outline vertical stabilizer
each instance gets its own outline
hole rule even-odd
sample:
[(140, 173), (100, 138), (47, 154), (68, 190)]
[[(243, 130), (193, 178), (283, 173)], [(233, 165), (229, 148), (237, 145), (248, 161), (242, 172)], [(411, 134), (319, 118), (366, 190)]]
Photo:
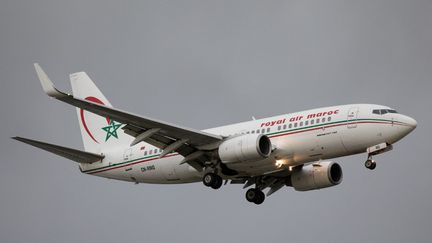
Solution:
[[(84, 110), (77, 108), (77, 112), (80, 128), (85, 150), (89, 152), (98, 153), (109, 147), (117, 147), (121, 145), (127, 146), (133, 139), (132, 137), (124, 133), (122, 129), (123, 124), (110, 119), (109, 117), (103, 117)], [(90, 78), (85, 72), (80, 72), (76, 73), (70, 74), (70, 78), (74, 97), (110, 107), (112, 107), (111, 103), (106, 98)]]

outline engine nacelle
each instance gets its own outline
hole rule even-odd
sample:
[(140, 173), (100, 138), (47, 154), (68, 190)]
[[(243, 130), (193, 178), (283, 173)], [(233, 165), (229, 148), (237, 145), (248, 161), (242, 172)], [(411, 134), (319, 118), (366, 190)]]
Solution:
[(227, 140), (221, 143), (218, 149), (218, 154), (222, 162), (226, 163), (230, 163), (252, 161), (260, 160), (268, 157), (272, 151), (272, 147), (270, 139), (266, 136), (262, 134), (246, 134), (244, 135), (238, 136)]
[(337, 163), (333, 162), (322, 162), (320, 163), (303, 166), (301, 170), (293, 172), (291, 176), (291, 184), (295, 190), (299, 191), (303, 191), (314, 190), (333, 186), (337, 185), (342, 182), (343, 175), (341, 166)]

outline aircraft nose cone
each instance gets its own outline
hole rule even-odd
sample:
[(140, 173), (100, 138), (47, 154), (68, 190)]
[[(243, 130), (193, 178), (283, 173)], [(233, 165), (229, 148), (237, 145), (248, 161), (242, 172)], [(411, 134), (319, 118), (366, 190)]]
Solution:
[(403, 121), (406, 125), (404, 129), (403, 130), (404, 136), (412, 132), (417, 126), (417, 121), (414, 119), (410, 117), (406, 116), (404, 116)]
[(407, 119), (406, 123), (411, 127), (411, 130), (414, 130), (417, 126), (417, 121), (414, 119), (410, 117), (405, 118)]
[(389, 143), (394, 143), (398, 141), (409, 134), (410, 133), (417, 127), (417, 121), (410, 117), (405, 115), (399, 114), (398, 114), (396, 119), (394, 120), (396, 121), (395, 126), (391, 126), (393, 127), (392, 131), (394, 132), (389, 132), (388, 135), (389, 135), (388, 140)]

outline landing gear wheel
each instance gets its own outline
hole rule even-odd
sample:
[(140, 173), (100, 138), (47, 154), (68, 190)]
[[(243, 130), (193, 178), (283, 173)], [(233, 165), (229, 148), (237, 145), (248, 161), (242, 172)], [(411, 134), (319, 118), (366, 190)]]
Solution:
[(222, 186), (223, 182), (222, 178), (220, 176), (216, 175), (215, 177), (216, 179), (212, 185), (211, 184), (211, 188), (215, 189), (219, 189)]
[(222, 185), (223, 180), (222, 179), (221, 177), (214, 173), (208, 173), (204, 175), (203, 180), (203, 184), (208, 187), (210, 187), (214, 189), (219, 189)]
[(365, 167), (371, 170), (374, 170), (376, 167), (376, 162), (374, 160), (368, 159), (367, 161), (366, 159), (365, 166)]
[(263, 203), (265, 199), (265, 197), (264, 193), (260, 190), (258, 190), (257, 196), (255, 201), (253, 202), (258, 205)]
[(247, 189), (246, 196), (245, 194), (247, 201), (252, 202), (256, 204), (260, 204), (264, 202), (265, 198), (265, 197), (264, 193), (261, 190), (253, 188), (248, 190)]
[(245, 194), (247, 201), (252, 202), (254, 202), (256, 197), (256, 192), (257, 190), (252, 188), (252, 189), (247, 190), (246, 194)]
[(215, 174), (213, 173), (208, 173), (204, 175), (203, 180), (203, 184), (208, 187), (210, 187), (213, 183), (215, 176)]

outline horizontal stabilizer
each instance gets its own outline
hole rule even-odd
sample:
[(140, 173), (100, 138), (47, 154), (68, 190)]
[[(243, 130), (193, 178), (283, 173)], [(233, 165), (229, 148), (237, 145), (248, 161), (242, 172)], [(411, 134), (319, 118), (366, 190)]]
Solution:
[(19, 141), (36, 147), (47, 151), (66, 158), (80, 163), (89, 163), (89, 164), (94, 162), (101, 161), (104, 157), (104, 156), (97, 154), (95, 154), (74, 149), (60, 146), (43, 142), (38, 141), (20, 137), (13, 137), (11, 138)]

